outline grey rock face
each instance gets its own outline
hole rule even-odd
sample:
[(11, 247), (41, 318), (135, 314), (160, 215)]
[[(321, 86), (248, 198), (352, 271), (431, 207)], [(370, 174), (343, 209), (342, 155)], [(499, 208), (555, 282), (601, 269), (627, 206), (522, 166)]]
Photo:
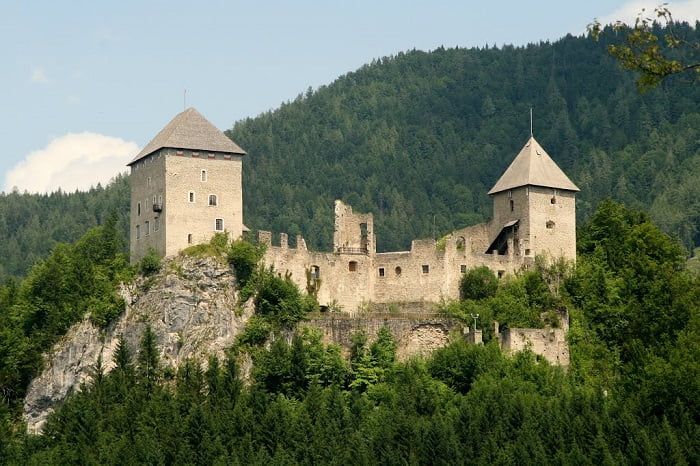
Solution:
[(24, 417), (30, 432), (40, 432), (48, 414), (72, 391), (79, 389), (80, 384), (90, 380), (90, 373), (101, 354), (106, 372), (114, 367), (112, 359), (120, 335), (124, 335), (134, 356), (137, 354), (139, 342), (146, 325), (150, 325), (157, 337), (162, 366), (175, 368), (186, 359), (194, 359), (204, 363), (211, 354), (223, 357), (225, 349), (233, 343), (236, 335), (243, 329), (253, 310), (251, 304), (236, 312), (237, 293), (234, 274), (230, 267), (213, 258), (178, 257), (164, 262), (163, 271), (154, 277), (137, 279), (135, 283), (122, 287), (121, 293), (127, 303), (126, 311), (106, 329), (100, 329), (91, 324), (88, 317), (73, 326), (66, 335), (44, 358), (44, 370), (29, 386), (24, 406)]

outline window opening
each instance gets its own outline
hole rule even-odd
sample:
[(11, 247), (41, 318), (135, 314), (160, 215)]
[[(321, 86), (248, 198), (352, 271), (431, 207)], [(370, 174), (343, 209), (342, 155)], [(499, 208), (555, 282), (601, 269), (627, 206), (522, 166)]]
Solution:
[(311, 279), (316, 280), (320, 279), (320, 270), (319, 266), (316, 265), (312, 265), (311, 268)]
[(463, 274), (467, 272), (467, 268), (465, 264), (461, 264), (463, 265), (460, 265), (460, 272)]
[(150, 233), (150, 223), (149, 221), (145, 221), (144, 227), (145, 231), (145, 236), (148, 236)]
[(428, 274), (429, 272), (429, 265), (422, 265), (422, 273), (424, 274)]
[(357, 270), (358, 263), (355, 261), (350, 261), (348, 266), (348, 270), (351, 272), (356, 272)]
[(380, 267), (378, 270), (378, 273), (379, 277), (384, 277), (385, 275), (385, 269), (384, 267)]
[(137, 204), (137, 215), (140, 216), (141, 214), (141, 204), (139, 201)]
[(402, 271), (401, 267), (397, 266), (395, 269), (395, 274), (398, 276), (400, 276), (402, 272)]
[(207, 180), (207, 171), (205, 170), (201, 170), (201, 180), (202, 182), (206, 182)]
[(222, 218), (219, 218), (215, 219), (215, 230), (218, 231), (223, 231), (224, 229), (224, 221)]
[(499, 270), (497, 274), (499, 279), (503, 277), (505, 274), (505, 270)]
[(211, 206), (217, 206), (217, 196), (213, 194), (212, 193), (209, 197), (208, 205)]
[(555, 226), (555, 222), (551, 220), (550, 220), (546, 222), (546, 228), (549, 229), (553, 229)]
[(159, 231), (160, 224), (159, 226), (159, 224), (160, 222), (158, 217), (157, 216), (154, 220), (154, 231)]
[(188, 199), (190, 203), (194, 203), (195, 201), (195, 193), (192, 191), (190, 191), (188, 195)]
[(511, 212), (514, 211), (514, 202), (512, 199), (509, 201), (510, 209)]
[(191, 233), (189, 235), (188, 233), (187, 240), (188, 244), (192, 244), (193, 242), (193, 237)]
[(137, 240), (140, 239), (140, 225), (136, 225), (136, 238)]

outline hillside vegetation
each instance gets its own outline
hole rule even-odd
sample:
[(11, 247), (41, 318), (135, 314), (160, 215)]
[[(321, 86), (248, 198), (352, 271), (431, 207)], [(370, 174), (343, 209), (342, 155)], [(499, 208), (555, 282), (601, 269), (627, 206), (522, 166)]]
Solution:
[[(295, 234), (302, 234), (313, 249), (331, 249), (333, 227), (333, 201), (338, 197), (359, 211), (374, 213), (379, 251), (408, 249), (411, 239), (441, 235), (453, 229), (480, 222), (491, 215), (491, 201), (486, 194), (527, 140), (530, 132), (529, 110), (534, 109), (533, 135), (581, 189), (577, 201), (578, 223), (590, 217), (601, 200), (608, 197), (650, 214), (665, 232), (678, 236), (689, 251), (700, 244), (700, 87), (677, 77), (667, 79), (661, 87), (640, 95), (634, 85), (635, 75), (620, 68), (604, 49), (615, 36), (610, 30), (598, 43), (590, 38), (568, 36), (560, 40), (521, 47), (437, 49), (431, 52), (411, 51), (380, 59), (262, 115), (238, 122), (226, 133), (250, 154), (244, 158), (244, 214), (247, 227)], [(46, 257), (57, 242), (71, 242), (115, 211), (118, 215), (117, 227), (128, 240), (129, 177), (119, 176), (111, 184), (82, 193), (55, 193), (50, 195), (0, 194), (0, 235), (6, 242), (0, 253), (0, 281), (23, 276), (36, 261)], [(679, 24), (679, 32), (697, 40), (699, 29)]]
[[(237, 123), (227, 134), (248, 152), (244, 165), (245, 216), (248, 227), (304, 235), (310, 247), (330, 249), (333, 228), (332, 203), (337, 197), (362, 212), (374, 212), (378, 248), (383, 251), (407, 249), (414, 238), (428, 237), (483, 220), (491, 215), (491, 202), (486, 193), (529, 138), (529, 112), (532, 107), (534, 137), (581, 189), (577, 202), (578, 221), (589, 218), (600, 201), (608, 196), (633, 208), (649, 212), (664, 230), (680, 237), (687, 248), (700, 242), (697, 226), (700, 220), (700, 88), (679, 79), (668, 79), (663, 86), (640, 96), (634, 84), (635, 74), (620, 70), (604, 49), (613, 34), (606, 34), (599, 43), (589, 38), (568, 36), (556, 42), (514, 47), (471, 49), (438, 49), (432, 52), (412, 51), (377, 60), (316, 90), (311, 90), (274, 111)], [(682, 32), (697, 38), (700, 32), (685, 25)]]

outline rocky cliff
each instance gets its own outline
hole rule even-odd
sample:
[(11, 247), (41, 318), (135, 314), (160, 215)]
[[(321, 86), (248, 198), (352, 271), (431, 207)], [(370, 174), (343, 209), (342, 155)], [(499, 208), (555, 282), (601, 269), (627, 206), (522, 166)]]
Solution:
[(153, 277), (141, 278), (120, 290), (127, 303), (126, 311), (104, 330), (89, 323), (89, 317), (72, 327), (62, 340), (45, 356), (44, 370), (29, 386), (24, 406), (24, 417), (30, 432), (38, 432), (55, 405), (89, 378), (90, 372), (101, 354), (105, 369), (111, 371), (113, 354), (120, 336), (124, 335), (133, 354), (137, 352), (140, 339), (146, 325), (150, 324), (158, 339), (161, 361), (164, 366), (176, 367), (187, 358), (205, 361), (210, 354), (223, 355), (223, 351), (233, 343), (235, 337), (244, 327), (253, 310), (249, 305), (236, 312), (237, 293), (234, 274), (230, 267), (212, 258), (180, 257), (172, 261), (166, 261), (161, 272)]

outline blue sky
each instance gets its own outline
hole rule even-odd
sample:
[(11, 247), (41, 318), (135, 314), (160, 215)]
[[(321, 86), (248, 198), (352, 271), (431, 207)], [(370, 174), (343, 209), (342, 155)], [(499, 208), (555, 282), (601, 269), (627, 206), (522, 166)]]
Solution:
[[(185, 105), (194, 107), (222, 130), (230, 128), (236, 121), (274, 109), (308, 89), (331, 83), (336, 78), (375, 59), (411, 49), (432, 50), (438, 47), (466, 47), (554, 41), (569, 33), (580, 35), (595, 17), (606, 23), (618, 19), (631, 21), (645, 5), (652, 9), (658, 2), (615, 0), (590, 0), (414, 1), (410, 0), (296, 1), (131, 1), (72, 0), (68, 2), (28, 0), (24, 2), (4, 2), (0, 8), (0, 36), (3, 61), (8, 65), (0, 76), (0, 137), (5, 147), (0, 162), (0, 189), (36, 192), (83, 189), (110, 180)], [(669, 6), (677, 19), (700, 19), (700, 0), (669, 1)]]

